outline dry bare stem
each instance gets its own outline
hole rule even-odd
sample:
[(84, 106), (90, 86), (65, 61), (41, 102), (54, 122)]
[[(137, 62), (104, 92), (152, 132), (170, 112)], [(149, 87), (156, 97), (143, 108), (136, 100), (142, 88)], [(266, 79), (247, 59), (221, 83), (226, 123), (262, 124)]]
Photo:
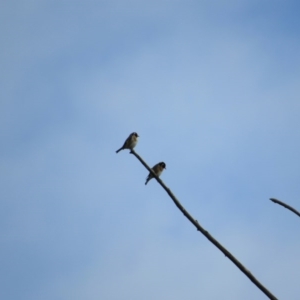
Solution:
[(274, 198), (270, 198), (271, 201), (284, 207), (293, 212), (300, 217), (300, 213), (297, 210), (283, 202), (278, 200)]
[(274, 300), (278, 300), (274, 295), (255, 278), (232, 254), (224, 247), (201, 226), (198, 221), (191, 216), (181, 204), (172, 192), (163, 182), (152, 170), (138, 154), (133, 150), (130, 153), (134, 155), (153, 176), (168, 194), (175, 204), (184, 215), (196, 228), (199, 231), (213, 244), (230, 260), (258, 287), (268, 298)]

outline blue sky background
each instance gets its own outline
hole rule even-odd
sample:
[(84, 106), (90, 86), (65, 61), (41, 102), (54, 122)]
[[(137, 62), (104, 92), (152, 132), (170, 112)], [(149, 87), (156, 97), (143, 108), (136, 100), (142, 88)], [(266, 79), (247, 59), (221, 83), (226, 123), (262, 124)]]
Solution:
[(271, 291), (280, 299), (299, 300), (300, 256), (299, 217), (269, 201), (270, 197), (278, 198), (300, 210), (299, 159), (300, 137), (300, 40), (299, 1), (277, 0), (212, 1), (129, 1), (125, 0), (95, 1), (15, 0), (2, 2), (0, 12), (0, 64), (1, 88), (0, 131), (1, 137), (0, 160), (0, 235), (0, 298), (14, 300), (25, 299), (38, 300), (69, 299), (82, 300), (107, 299), (111, 300), (204, 299), (258, 300), (266, 298), (237, 268), (187, 221), (155, 180), (144, 186), (147, 170), (126, 151), (115, 153), (131, 131), (137, 131), (141, 139), (135, 150), (151, 165), (164, 160), (168, 166), (161, 178), (198, 222), (230, 251)]

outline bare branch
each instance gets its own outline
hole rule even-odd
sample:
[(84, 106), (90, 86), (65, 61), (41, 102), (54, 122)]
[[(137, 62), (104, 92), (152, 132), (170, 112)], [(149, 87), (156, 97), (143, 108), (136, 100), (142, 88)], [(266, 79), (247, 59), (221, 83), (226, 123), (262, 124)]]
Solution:
[(151, 172), (154, 177), (163, 188), (168, 194), (171, 198), (175, 204), (184, 215), (196, 228), (199, 231), (212, 243), (227, 257), (255, 284), (266, 296), (273, 300), (277, 300), (277, 298), (266, 288), (242, 265), (233, 255), (216, 240), (198, 223), (198, 221), (193, 218), (185, 209), (177, 199), (171, 191), (163, 182), (152, 170), (136, 152), (133, 149), (131, 152), (143, 165), (149, 172)]
[(297, 210), (290, 206), (286, 204), (285, 203), (278, 200), (274, 198), (270, 198), (271, 201), (280, 205), (288, 209), (293, 212), (300, 217), (300, 212), (297, 211)]

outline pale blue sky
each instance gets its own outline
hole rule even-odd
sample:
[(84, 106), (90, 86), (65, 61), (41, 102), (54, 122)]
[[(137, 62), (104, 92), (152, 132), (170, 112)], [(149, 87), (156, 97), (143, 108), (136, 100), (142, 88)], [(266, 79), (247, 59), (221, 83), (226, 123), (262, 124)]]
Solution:
[(0, 10), (0, 79), (0, 133), (1, 137), (0, 158), (0, 235), (0, 298), (14, 300), (24, 299), (37, 300), (69, 299), (82, 300), (106, 299), (111, 300), (203, 299), (258, 300), (267, 298), (246, 277), (185, 219), (155, 180), (144, 186), (147, 170), (126, 151), (115, 153), (132, 130), (138, 132), (141, 138), (135, 150), (151, 165), (164, 160), (168, 166), (161, 178), (198, 222), (230, 251), (271, 291), (280, 299), (299, 300), (300, 259), (299, 217), (269, 201), (270, 197), (278, 198), (300, 210), (299, 161), (300, 135), (300, 26), (298, 1), (233, 1), (139, 1), (135, 0), (85, 1), (16, 0), (2, 2)]

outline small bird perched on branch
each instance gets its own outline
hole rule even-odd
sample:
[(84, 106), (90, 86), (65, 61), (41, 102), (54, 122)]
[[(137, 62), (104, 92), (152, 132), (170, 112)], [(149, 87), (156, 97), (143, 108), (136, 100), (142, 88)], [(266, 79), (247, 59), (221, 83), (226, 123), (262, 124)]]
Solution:
[(122, 147), (115, 152), (117, 153), (122, 150), (127, 149), (128, 149), (132, 150), (136, 145), (137, 144), (139, 135), (135, 132), (131, 133), (124, 143)]
[[(155, 165), (152, 169), (157, 176), (159, 177), (163, 171), (165, 168), (166, 170), (166, 164), (163, 162), (159, 162), (159, 163)], [(146, 186), (148, 182), (153, 178), (154, 178), (154, 177), (151, 172), (150, 172), (146, 180), (145, 184)]]

